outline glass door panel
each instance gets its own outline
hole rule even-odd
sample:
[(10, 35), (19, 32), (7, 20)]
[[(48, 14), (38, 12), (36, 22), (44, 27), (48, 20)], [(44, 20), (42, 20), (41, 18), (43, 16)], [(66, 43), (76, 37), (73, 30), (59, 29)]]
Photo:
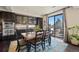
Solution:
[(63, 16), (64, 18), (63, 14), (59, 14), (61, 15), (57, 15), (49, 17), (48, 18), (48, 24), (49, 28), (51, 31), (53, 37), (62, 38), (64, 38), (64, 21)]
[(63, 15), (62, 14), (60, 15), (55, 16), (55, 27), (54, 25), (55, 29), (55, 37), (62, 38), (64, 37), (64, 24)]
[(55, 32), (54, 29), (54, 17), (52, 16), (48, 18), (48, 25), (49, 29), (51, 32), (51, 33), (53, 37)]

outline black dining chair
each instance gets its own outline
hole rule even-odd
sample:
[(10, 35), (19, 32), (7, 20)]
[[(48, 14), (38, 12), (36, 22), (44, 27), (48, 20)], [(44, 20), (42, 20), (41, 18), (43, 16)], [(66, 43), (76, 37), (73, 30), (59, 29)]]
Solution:
[(45, 50), (45, 46), (47, 42), (48, 43), (50, 47), (51, 43), (51, 36), (50, 31), (47, 30), (43, 30), (43, 45)]
[(18, 52), (22, 49), (20, 48), (27, 45), (26, 41), (24, 41), (23, 36), (19, 33), (17, 31), (16, 35), (17, 45), (16, 51), (18, 51)]
[[(38, 32), (35, 33), (35, 38), (34, 39), (30, 41), (31, 47), (34, 48), (35, 53), (36, 52), (38, 47), (39, 47), (39, 44), (43, 50), (43, 42), (42, 44), (43, 40), (42, 42), (43, 38), (43, 33), (40, 31)], [(40, 34), (40, 32), (41, 32), (41, 33)]]

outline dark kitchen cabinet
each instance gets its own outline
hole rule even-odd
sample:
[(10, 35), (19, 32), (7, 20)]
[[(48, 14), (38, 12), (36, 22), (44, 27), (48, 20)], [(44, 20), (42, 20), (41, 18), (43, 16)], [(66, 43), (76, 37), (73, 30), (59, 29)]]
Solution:
[(42, 30), (43, 27), (43, 19), (38, 17), (36, 19), (36, 25), (39, 25)]
[(0, 32), (2, 32), (2, 21), (0, 17)]
[(14, 20), (15, 16), (15, 14), (14, 13), (1, 11), (0, 13), (0, 17), (3, 21), (8, 22), (15, 22), (15, 18)]
[[(14, 25), (15, 25), (15, 13), (12, 13), (12, 12), (0, 11), (0, 38), (2, 38), (1, 40), (6, 40), (7, 39), (7, 40), (10, 39), (11, 40), (10, 38), (11, 36), (10, 35), (14, 35), (14, 34), (10, 34), (11, 33), (13, 32), (15, 33), (15, 28)], [(6, 33), (9, 33), (6, 35)], [(10, 36), (8, 39), (8, 36)], [(5, 38), (5, 37), (7, 37)], [(8, 34), (9, 34), (9, 35)]]
[(20, 15), (16, 15), (16, 24), (26, 24), (28, 19), (28, 17), (26, 16)]

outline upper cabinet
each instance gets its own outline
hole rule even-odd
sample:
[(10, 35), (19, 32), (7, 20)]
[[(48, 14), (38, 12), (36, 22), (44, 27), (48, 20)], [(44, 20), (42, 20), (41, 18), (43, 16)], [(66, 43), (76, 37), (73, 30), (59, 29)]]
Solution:
[(22, 22), (23, 24), (27, 24), (28, 20), (28, 17), (24, 16), (23, 17), (23, 21)]
[(13, 22), (15, 21), (15, 14), (14, 13), (1, 11), (0, 13), (0, 17), (2, 20), (8, 22), (6, 21)]
[(36, 21), (35, 17), (28, 17), (28, 24), (31, 25), (36, 25)]
[[(1, 11), (0, 13), (0, 32), (2, 29), (2, 24), (1, 24), (3, 21), (6, 22), (14, 22), (16, 27), (20, 27), (23, 29), (27, 27), (33, 27), (34, 29), (35, 25), (39, 25), (41, 29), (42, 27), (42, 18), (38, 17), (27, 16), (23, 15), (16, 14), (14, 13)], [(16, 26), (16, 25), (17, 25), (18, 26)]]
[(39, 25), (42, 30), (43, 27), (43, 19), (38, 17), (36, 19), (36, 25)]
[(19, 15), (16, 15), (16, 24), (26, 24), (28, 19), (28, 17)]
[(22, 17), (18, 15), (16, 17), (16, 24), (22, 24)]

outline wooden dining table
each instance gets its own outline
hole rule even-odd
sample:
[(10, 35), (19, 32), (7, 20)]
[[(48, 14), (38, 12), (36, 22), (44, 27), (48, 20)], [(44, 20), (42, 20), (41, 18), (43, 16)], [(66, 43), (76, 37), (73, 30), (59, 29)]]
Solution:
[(24, 38), (25, 41), (28, 41), (34, 38), (35, 38), (35, 33), (28, 33), (30, 34), (25, 33), (21, 33), (21, 34)]
[(34, 39), (35, 37), (35, 33), (28, 33), (30, 34), (25, 33), (21, 33), (21, 34), (24, 38), (23, 37), (24, 40), (27, 44), (27, 52), (30, 52), (30, 48), (31, 44), (30, 46), (30, 40)]
[[(27, 43), (27, 52), (31, 51), (30, 50), (30, 41), (34, 40), (36, 37), (36, 32), (31, 32), (29, 33), (21, 33), (21, 34), (24, 38), (24, 39)], [(44, 33), (42, 32), (38, 32), (39, 35), (40, 35)], [(39, 37), (41, 36), (38, 36), (38, 38)]]

